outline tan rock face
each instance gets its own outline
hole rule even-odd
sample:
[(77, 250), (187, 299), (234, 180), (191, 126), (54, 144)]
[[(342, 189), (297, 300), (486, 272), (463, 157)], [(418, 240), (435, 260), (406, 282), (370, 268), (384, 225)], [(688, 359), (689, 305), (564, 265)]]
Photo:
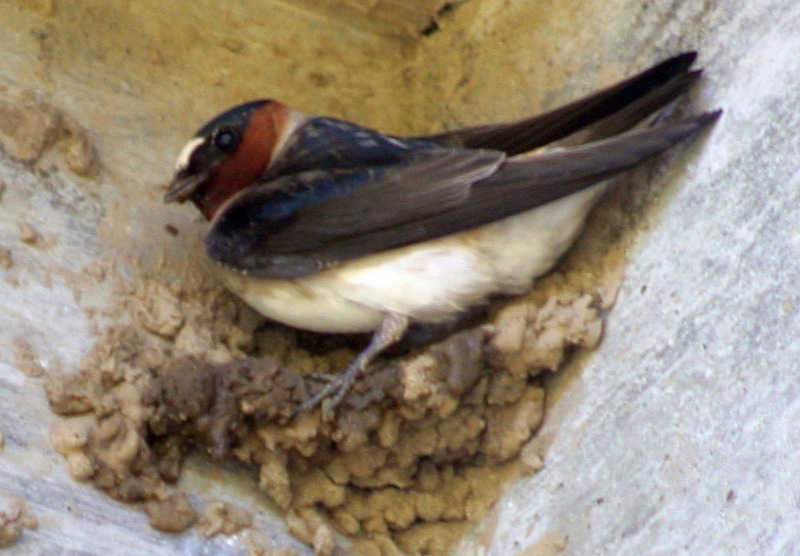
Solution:
[[(610, 307), (620, 279), (621, 250), (608, 247), (621, 223), (593, 227), (593, 237), (530, 295), (493, 305), (488, 321), (432, 347), (383, 360), (354, 389), (334, 423), (323, 423), (315, 412), (284, 424), (290, 408), (320, 387), (309, 375), (341, 370), (357, 348), (357, 340), (311, 336), (276, 326), (262, 326), (261, 320), (211, 278), (199, 244), (204, 227), (191, 207), (164, 207), (160, 199), (181, 145), (205, 120), (233, 103), (272, 96), (307, 112), (342, 117), (402, 135), (528, 114), (540, 105), (543, 91), (570, 72), (539, 62), (559, 58), (548, 37), (513, 34), (519, 19), (547, 15), (530, 6), (503, 13), (503, 2), (470, 3), (439, 18), (441, 30), (421, 40), (418, 33), (436, 14), (442, 2), (326, 2), (332, 12), (313, 2), (164, 3), (153, 0), (92, 0), (85, 2), (20, 1), (0, 4), (0, 21), (9, 22), (9, 56), (0, 62), (0, 142), (15, 173), (0, 174), (4, 188), (1, 207), (15, 224), (12, 237), (0, 236), (0, 268), (15, 292), (31, 283), (68, 291), (70, 312), (83, 315), (92, 338), (76, 352), (89, 355), (62, 365), (38, 366), (53, 411), (69, 417), (55, 427), (51, 439), (74, 479), (89, 482), (115, 499), (142, 505), (154, 527), (175, 533), (196, 524), (201, 535), (232, 534), (254, 522), (244, 502), (201, 502), (176, 487), (188, 453), (195, 450), (251, 465), (263, 495), (284, 513), (289, 531), (319, 554), (335, 554), (344, 534), (362, 553), (442, 553), (496, 502), (505, 479), (518, 473), (518, 456), (527, 445), (526, 471), (543, 465), (529, 443), (542, 420), (545, 399), (539, 373), (563, 368), (572, 349), (596, 346), (602, 329), (601, 310)], [(26, 361), (39, 362), (39, 349), (59, 349), (72, 332), (66, 326), (24, 342)], [(47, 314), (36, 323), (46, 331)]]
[(352, 25), (358, 25), (383, 35), (393, 36), (409, 39), (417, 38), (421, 33), (428, 32), (436, 27), (440, 13), (451, 3), (444, 0), (299, 0), (296, 4), (314, 13), (347, 20)]

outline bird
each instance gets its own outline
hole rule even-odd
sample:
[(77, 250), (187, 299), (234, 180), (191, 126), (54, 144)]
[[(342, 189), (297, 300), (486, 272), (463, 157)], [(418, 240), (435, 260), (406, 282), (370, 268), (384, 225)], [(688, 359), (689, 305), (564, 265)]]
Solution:
[(702, 70), (692, 68), (698, 53), (690, 51), (666, 59), (632, 77), (554, 110), (514, 121), (475, 126), (423, 136), (400, 137), (332, 117), (307, 115), (275, 99), (259, 99), (230, 108), (204, 124), (180, 151), (173, 178), (164, 195), (165, 202), (192, 202), (209, 222), (203, 245), (227, 287), (264, 316), (292, 327), (323, 333), (372, 333), (371, 340), (343, 372), (329, 378), (325, 386), (294, 408), (290, 417), (319, 407), (328, 420), (359, 376), (366, 374), (377, 356), (401, 339), (410, 325), (447, 323), (496, 294), (519, 295), (530, 289), (536, 279), (550, 270), (578, 237), (589, 211), (607, 188), (608, 180), (692, 136), (719, 118), (721, 109), (664, 123), (664, 111), (700, 78)]

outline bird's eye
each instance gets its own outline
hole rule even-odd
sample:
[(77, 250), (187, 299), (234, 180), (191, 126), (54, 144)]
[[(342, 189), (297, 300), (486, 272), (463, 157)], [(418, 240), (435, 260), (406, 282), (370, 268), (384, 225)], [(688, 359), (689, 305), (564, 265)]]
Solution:
[(239, 136), (237, 132), (231, 129), (221, 129), (213, 136), (214, 145), (223, 152), (232, 153), (238, 145), (239, 141)]

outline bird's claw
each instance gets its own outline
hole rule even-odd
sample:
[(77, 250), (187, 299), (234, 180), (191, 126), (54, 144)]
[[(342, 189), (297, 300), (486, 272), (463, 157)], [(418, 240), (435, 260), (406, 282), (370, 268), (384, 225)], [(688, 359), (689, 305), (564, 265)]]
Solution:
[(322, 416), (324, 421), (329, 422), (333, 420), (335, 410), (349, 391), (358, 376), (364, 372), (372, 360), (386, 347), (396, 342), (401, 338), (408, 326), (409, 320), (407, 316), (393, 313), (387, 313), (366, 349), (359, 354), (343, 373), (336, 375), (326, 375), (321, 373), (312, 378), (321, 379), (328, 382), (322, 389), (309, 399), (294, 408), (287, 419), (291, 420), (299, 413), (311, 410), (321, 405)]
[(305, 401), (294, 408), (289, 415), (289, 420), (293, 419), (297, 414), (315, 409), (319, 405), (321, 408), (323, 420), (327, 422), (333, 420), (335, 410), (341, 402), (350, 389), (355, 380), (357, 373), (353, 372), (346, 372), (339, 375), (332, 375), (321, 373), (313, 377), (314, 379), (328, 382), (321, 390)]
[(318, 382), (322, 382), (328, 384), (337, 380), (340, 376), (339, 374), (331, 373), (313, 372), (315, 373), (309, 373), (303, 376), (307, 379)]

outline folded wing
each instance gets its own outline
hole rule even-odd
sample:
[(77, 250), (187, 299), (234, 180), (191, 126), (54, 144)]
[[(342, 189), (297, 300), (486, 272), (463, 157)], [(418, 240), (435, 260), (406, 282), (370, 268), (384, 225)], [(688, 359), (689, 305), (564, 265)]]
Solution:
[(566, 138), (578, 132), (578, 136), (568, 140), (571, 145), (607, 138), (627, 130), (682, 94), (701, 76), (701, 70), (689, 70), (697, 57), (696, 52), (687, 52), (664, 61), (624, 81), (554, 110), (514, 122), (476, 126), (420, 138), (448, 146), (499, 150), (511, 156), (529, 151)]
[(282, 177), (242, 193), (221, 210), (205, 240), (211, 259), (243, 273), (264, 278), (293, 278), (307, 275), (358, 257), (467, 230), (548, 203), (602, 181), (653, 156), (693, 134), (717, 118), (720, 112), (714, 112), (569, 149), (523, 155), (507, 159), (500, 152), (441, 148), (423, 151), (400, 163), (382, 167), (306, 172)]

